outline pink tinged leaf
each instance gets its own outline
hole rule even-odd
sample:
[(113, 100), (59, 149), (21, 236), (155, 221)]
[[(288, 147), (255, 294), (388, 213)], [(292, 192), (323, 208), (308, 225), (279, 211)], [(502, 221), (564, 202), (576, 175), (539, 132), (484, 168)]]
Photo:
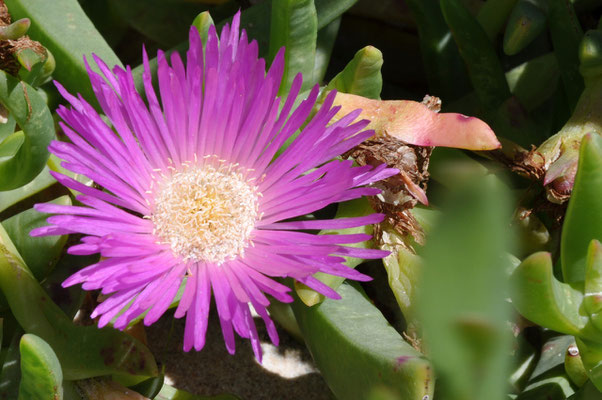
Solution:
[(569, 184), (568, 190), (570, 191), (573, 185), (578, 166), (579, 148), (580, 141), (566, 145), (563, 144), (561, 148), (561, 155), (554, 161), (549, 166), (544, 179), (544, 185), (547, 185), (559, 178), (564, 177)]
[(434, 146), (451, 147), (472, 150), (490, 150), (499, 148), (501, 145), (492, 129), (483, 121), (475, 117), (469, 117), (455, 113), (437, 113), (428, 109), (424, 104), (418, 102), (405, 100), (393, 100), (385, 101), (368, 99), (363, 97), (344, 93), (337, 93), (333, 106), (342, 106), (333, 120), (339, 119), (356, 109), (363, 109), (359, 119), (368, 119), (372, 122), (365, 129), (373, 129), (378, 137), (386, 133), (409, 144), (421, 146)]

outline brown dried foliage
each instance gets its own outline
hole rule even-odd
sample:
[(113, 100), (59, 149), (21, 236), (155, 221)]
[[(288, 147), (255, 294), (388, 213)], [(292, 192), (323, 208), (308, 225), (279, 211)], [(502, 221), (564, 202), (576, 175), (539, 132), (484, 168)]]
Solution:
[[(16, 54), (23, 49), (30, 49), (44, 57), (46, 57), (46, 50), (39, 42), (31, 40), (28, 35), (25, 35), (16, 40), (0, 40), (0, 69), (12, 75), (16, 76), (21, 66), (16, 58)], [(0, 26), (6, 26), (12, 23), (11, 17), (3, 0), (0, 0)]]
[[(385, 220), (402, 235), (411, 234), (418, 243), (422, 243), (424, 239), (424, 233), (416, 220), (409, 211), (419, 202), (416, 193), (416, 187), (423, 191), (426, 189), (429, 176), (428, 171), (428, 163), (433, 148), (410, 145), (389, 135), (385, 135), (364, 142), (348, 152), (343, 157), (353, 157), (358, 164), (375, 166), (385, 163), (390, 167), (399, 169), (400, 173), (377, 183), (374, 185), (382, 190), (382, 195), (369, 197), (371, 204), (375, 211), (383, 213), (387, 216)], [(378, 240), (380, 234), (378, 226), (374, 233)]]

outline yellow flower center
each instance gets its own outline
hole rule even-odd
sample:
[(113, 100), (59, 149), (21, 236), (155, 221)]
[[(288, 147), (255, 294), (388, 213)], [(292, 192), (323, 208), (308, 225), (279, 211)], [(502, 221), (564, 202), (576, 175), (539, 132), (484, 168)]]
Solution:
[(231, 165), (221, 165), (217, 167), (208, 164), (198, 167), (190, 167), (180, 171), (176, 171), (161, 181), (154, 202), (154, 209), (150, 217), (154, 225), (153, 234), (163, 242), (169, 244), (174, 254), (186, 261), (204, 261), (218, 264), (243, 256), (258, 217), (258, 194), (255, 186), (250, 185), (242, 173)]

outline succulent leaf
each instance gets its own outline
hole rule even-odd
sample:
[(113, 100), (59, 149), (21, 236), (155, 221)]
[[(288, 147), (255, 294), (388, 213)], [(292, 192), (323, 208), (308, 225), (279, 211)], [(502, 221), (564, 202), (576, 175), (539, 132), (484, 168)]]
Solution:
[(516, 400), (564, 400), (575, 392), (574, 387), (566, 373), (563, 363), (565, 354), (568, 348), (574, 341), (573, 337), (566, 335), (564, 336), (555, 336), (548, 339), (543, 343), (537, 364), (525, 388), (516, 398)]
[(584, 306), (588, 314), (594, 314), (602, 311), (602, 246), (599, 241), (594, 239), (590, 243), (587, 254), (586, 262), (584, 300)]
[[(89, 82), (83, 56), (90, 57), (92, 53), (98, 55), (111, 67), (122, 64), (83, 11), (77, 0), (64, 0), (49, 2), (45, 0), (6, 0), (5, 3), (9, 9), (12, 16), (16, 18), (28, 17), (31, 21), (31, 27), (28, 32), (31, 38), (40, 42), (53, 53), (56, 58), (56, 69), (53, 76), (62, 83), (71, 93), (80, 93), (89, 101), (94, 101), (95, 97)], [(69, 22), (64, 21), (68, 14)]]
[(313, 76), (315, 82), (321, 84), (323, 81), (327, 71), (338, 34), (341, 23), (341, 17), (339, 17), (317, 31), (316, 54), (314, 65)]
[(208, 37), (208, 32), (211, 26), (214, 25), (213, 19), (208, 11), (205, 11), (196, 16), (192, 23), (192, 25), (196, 27), (199, 34), (201, 38), (203, 45), (205, 45), (207, 41)]
[[(0, 70), (0, 101), (23, 130), (23, 136), (21, 145), (14, 149), (15, 153), (0, 160), (0, 190), (8, 190), (15, 189), (26, 184), (35, 178), (43, 169), (49, 156), (47, 147), (55, 135), (54, 130), (54, 122), (45, 102), (35, 89)], [(9, 147), (5, 140), (0, 144), (0, 148)]]
[(21, 363), (21, 380), (19, 390), (19, 400), (44, 399), (63, 400), (63, 394), (62, 381), (63, 377), (60, 363), (55, 353), (49, 344), (39, 337), (32, 334), (26, 334), (22, 336), (20, 343)]
[(464, 5), (460, 0), (440, 0), (441, 9), (462, 57), (467, 67), (473, 87), (485, 109), (492, 110), (498, 107), (511, 96), (500, 61), (489, 38), (477, 20)]
[(515, 269), (510, 278), (512, 304), (526, 318), (536, 323), (562, 333), (578, 335), (588, 322), (587, 317), (581, 316), (579, 310), (584, 294), (568, 285), (559, 281), (554, 277), (551, 255), (545, 252), (539, 252), (528, 257)]
[(579, 387), (583, 386), (588, 379), (588, 376), (582, 361), (579, 349), (575, 343), (572, 343), (568, 348), (566, 353), (564, 362), (565, 366), (565, 370), (567, 374), (573, 383)]
[(340, 92), (352, 94), (372, 99), (379, 100), (382, 87), (382, 81), (381, 70), (383, 63), (382, 53), (376, 48), (372, 46), (367, 46), (357, 52), (354, 57), (341, 72), (336, 75), (329, 83), (326, 88), (328, 90), (336, 89)]
[(569, 283), (576, 282), (584, 282), (586, 273), (586, 256), (591, 239), (602, 240), (602, 204), (600, 200), (602, 196), (602, 138), (597, 134), (589, 134), (584, 137), (581, 144), (579, 155), (579, 165), (570, 201), (567, 210), (561, 238), (561, 251), (560, 256), (564, 280)]
[(420, 400), (433, 398), (434, 379), (429, 361), (401, 337), (362, 293), (350, 285), (344, 284), (338, 290), (343, 299), (339, 300), (327, 299), (315, 307), (307, 307), (299, 301), (293, 302), (293, 309), (307, 345), (330, 388), (338, 398), (352, 400), (366, 399), (376, 388), (384, 386), (400, 398), (408, 400)]
[(587, 31), (583, 38), (580, 45), (579, 52), (580, 65), (579, 70), (582, 76), (587, 80), (598, 78), (602, 73), (602, 31), (597, 29)]
[(534, 40), (545, 28), (547, 19), (545, 3), (540, 0), (518, 0), (512, 11), (508, 20), (504, 37), (504, 52), (508, 55), (513, 55), (518, 53)]
[(569, 101), (570, 110), (575, 110), (584, 86), (583, 79), (579, 73), (579, 67), (578, 48), (583, 36), (583, 32), (574, 10), (573, 6), (570, 1), (562, 0), (546, 0), (549, 8), (548, 24), (554, 50), (558, 60), (562, 82)]
[(126, 376), (141, 376), (145, 378), (157, 374), (157, 367), (153, 357), (145, 346), (127, 334), (111, 328), (98, 329), (94, 326), (77, 326), (47, 295), (28, 269), (4, 230), (0, 225), (0, 288), (7, 299), (12, 312), (19, 323), (27, 333), (32, 333), (44, 339), (55, 351), (60, 361), (65, 379), (77, 379), (110, 374), (120, 374)]
[(437, 113), (428, 109), (426, 105), (414, 101), (400, 100), (391, 100), (385, 101), (368, 99), (363, 97), (345, 93), (338, 93), (333, 105), (341, 105), (341, 110), (335, 115), (335, 120), (356, 109), (363, 109), (359, 119), (369, 119), (371, 122), (366, 129), (374, 129), (377, 136), (388, 134), (406, 143), (421, 146), (434, 146), (453, 147), (474, 150), (489, 150), (499, 148), (500, 144), (491, 128), (484, 122), (477, 118), (454, 113)]
[(482, 5), (477, 15), (477, 19), (481, 26), (487, 34), (490, 40), (494, 40), (507, 22), (508, 17), (511, 13), (515, 5), (517, 0), (489, 0)]
[(23, 18), (16, 21), (9, 25), (0, 26), (0, 40), (15, 40), (25, 35), (27, 32), (31, 24), (30, 18)]
[(502, 399), (508, 365), (507, 353), (511, 336), (506, 324), (509, 311), (505, 298), (506, 294), (508, 259), (505, 255), (510, 245), (510, 231), (507, 224), (509, 214), (509, 204), (506, 190), (494, 176), (489, 176), (479, 179), (474, 179), (455, 188), (442, 208), (441, 215), (430, 232), (426, 245), (420, 252), (424, 260), (421, 272), (417, 309), (425, 343), (435, 367), (445, 384), (450, 399)]
[(272, 3), (270, 33), (269, 60), (272, 62), (282, 47), (286, 47), (284, 72), (279, 94), (288, 93), (295, 77), (300, 72), (303, 76), (303, 85), (301, 90), (306, 90), (315, 84), (313, 74), (316, 50), (316, 44), (318, 25), (316, 8), (313, 0), (280, 0)]
[(576, 337), (576, 341), (582, 361), (590, 381), (597, 387), (599, 391), (602, 391), (602, 344)]
[[(2, 225), (7, 232), (18, 251), (23, 257), (25, 262), (36, 278), (41, 281), (45, 278), (56, 264), (62, 252), (67, 240), (67, 235), (63, 235), (44, 237), (32, 237), (28, 234), (32, 229), (47, 225), (46, 221), (47, 215), (38, 212), (32, 208), (15, 215), (3, 221)], [(71, 199), (67, 196), (63, 196), (52, 201), (53, 204), (67, 205), (71, 205)]]

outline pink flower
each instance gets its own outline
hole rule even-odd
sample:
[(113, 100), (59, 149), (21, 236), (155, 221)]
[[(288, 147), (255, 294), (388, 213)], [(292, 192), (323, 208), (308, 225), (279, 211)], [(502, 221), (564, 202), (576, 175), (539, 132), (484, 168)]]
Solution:
[[(61, 184), (83, 193), (77, 197), (82, 206), (38, 204), (35, 209), (49, 214), (48, 226), (32, 231), (32, 235), (84, 234), (80, 243), (69, 248), (69, 254), (84, 255), (100, 253), (101, 260), (69, 277), (62, 286), (81, 284), (85, 290), (99, 289), (109, 297), (92, 312), (101, 327), (111, 322), (119, 330), (145, 312), (144, 323), (148, 326), (160, 318), (183, 285), (183, 293), (175, 312), (176, 319), (186, 316), (184, 350), (203, 348), (212, 293), (213, 293), (227, 349), (234, 353), (234, 333), (250, 339), (257, 359), (261, 359), (260, 345), (249, 305), (263, 318), (273, 344), (278, 344), (277, 331), (265, 308), (270, 304), (267, 294), (282, 302), (291, 302), (290, 289), (272, 278), (291, 277), (333, 299), (340, 296), (311, 275), (319, 271), (356, 280), (371, 279), (342, 264), (344, 256), (379, 259), (387, 252), (343, 246), (369, 239), (369, 234), (317, 235), (298, 231), (354, 227), (376, 223), (384, 218), (380, 214), (348, 219), (303, 221), (294, 219), (333, 203), (379, 193), (378, 189), (364, 186), (398, 172), (383, 165), (376, 167), (353, 167), (351, 160), (332, 160), (374, 134), (363, 130), (369, 121), (354, 122), (360, 109), (328, 126), (339, 107), (331, 108), (335, 93), (331, 93), (313, 119), (303, 128), (319, 93), (316, 85), (306, 100), (293, 107), (302, 83), (298, 74), (285, 101), (277, 97), (284, 66), (284, 50), (280, 51), (266, 75), (264, 59), (258, 59), (257, 42), (249, 43), (244, 30), (239, 34), (239, 13), (230, 26), (225, 25), (219, 38), (213, 26), (204, 50), (196, 29), (191, 29), (186, 67), (177, 53), (171, 54), (171, 67), (162, 51), (158, 56), (158, 79), (161, 104), (153, 88), (146, 52), (144, 82), (148, 106), (136, 91), (130, 69), (115, 68), (111, 71), (102, 60), (94, 57), (104, 77), (87, 68), (94, 91), (110, 125), (82, 98), (72, 96), (57, 82), (60, 91), (72, 108), (60, 107), (61, 126), (72, 143), (53, 141), (49, 150), (62, 159), (64, 168), (87, 177), (105, 190), (89, 187), (59, 173), (52, 174)], [(302, 132), (282, 154), (275, 156), (278, 149), (298, 130)]]

